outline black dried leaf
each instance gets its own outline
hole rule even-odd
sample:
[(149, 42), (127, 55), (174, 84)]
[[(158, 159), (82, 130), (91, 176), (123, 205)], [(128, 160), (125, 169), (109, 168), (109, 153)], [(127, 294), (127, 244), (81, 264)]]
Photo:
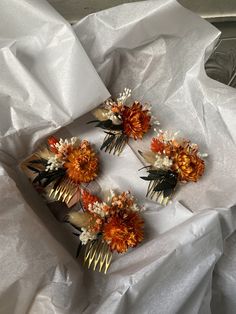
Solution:
[(116, 134), (112, 132), (106, 131), (104, 131), (104, 133), (112, 136), (115, 136)]
[[(43, 184), (43, 187), (45, 187), (51, 183), (52, 182), (62, 177), (62, 174), (56, 174), (46, 179)], [(63, 175), (64, 177), (64, 174)]]
[(106, 148), (112, 143), (115, 138), (115, 136), (113, 133), (112, 135), (108, 135), (110, 136), (105, 140), (104, 141), (100, 148), (102, 151), (105, 147)]
[(178, 177), (176, 173), (172, 171), (168, 170), (169, 171), (165, 171), (165, 172), (161, 178), (159, 178), (158, 182), (154, 189), (153, 190), (157, 192), (159, 192), (163, 191), (164, 195), (169, 196), (173, 191), (176, 186), (178, 181)]
[(40, 173), (40, 170), (33, 167), (29, 165), (27, 165), (27, 168), (32, 171), (36, 173)]
[(47, 164), (47, 160), (43, 158), (39, 159), (29, 161), (29, 163), (34, 164), (41, 164), (46, 166)]
[(65, 175), (66, 171), (64, 168), (61, 168), (61, 169), (50, 171), (42, 171), (34, 178), (33, 183), (39, 183), (43, 185), (45, 187), (53, 181), (62, 177)]
[(149, 174), (148, 176), (144, 177), (145, 176), (139, 177), (142, 179), (146, 181), (151, 181), (156, 180), (159, 178), (154, 174)]
[(53, 186), (54, 191), (59, 185), (60, 184), (63, 177), (62, 175), (58, 180), (56, 180)]
[(167, 189), (163, 191), (163, 193), (164, 197), (168, 197), (169, 196), (173, 193), (173, 189)]
[(98, 120), (94, 120), (87, 122), (87, 124), (98, 123), (100, 121)]
[(101, 128), (105, 130), (108, 130), (119, 131), (123, 130), (123, 128), (122, 124), (118, 125), (113, 124), (112, 120), (109, 119), (104, 121), (99, 121), (95, 127)]
[(122, 133), (122, 134), (118, 136), (117, 135), (116, 144), (117, 147), (121, 145), (127, 136), (126, 135)]
[(167, 176), (168, 176), (168, 172), (167, 170), (159, 169), (154, 169), (156, 170), (151, 169), (147, 171), (147, 172), (151, 174), (156, 175), (156, 177)]
[(155, 181), (155, 185), (153, 189), (154, 192), (158, 192), (163, 193), (163, 196), (166, 197), (170, 196), (173, 192), (176, 186), (178, 181), (178, 174), (170, 170), (158, 169), (149, 169), (148, 171), (147, 169), (148, 175), (149, 176), (144, 177), (140, 177), (144, 180), (149, 181)]
[(164, 180), (160, 182), (155, 186), (154, 191), (159, 192), (157, 191), (162, 191), (167, 190), (173, 188), (173, 185), (169, 185), (171, 184), (167, 181)]

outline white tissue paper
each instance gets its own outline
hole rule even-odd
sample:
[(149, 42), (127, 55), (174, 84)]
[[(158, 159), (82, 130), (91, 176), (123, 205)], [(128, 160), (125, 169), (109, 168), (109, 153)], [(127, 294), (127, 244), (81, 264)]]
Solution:
[(88, 16), (74, 26), (74, 30), (97, 71), (110, 92), (115, 96), (125, 87), (133, 89), (133, 98), (152, 103), (154, 113), (161, 122), (161, 128), (181, 131), (181, 135), (199, 144), (202, 151), (209, 154), (206, 164), (206, 171), (200, 182), (181, 186), (175, 195), (172, 203), (164, 208), (144, 198), (148, 183), (139, 178), (143, 160), (138, 159), (137, 150), (148, 148), (152, 133), (144, 141), (130, 143), (119, 158), (101, 152), (102, 172), (99, 183), (103, 190), (110, 188), (131, 191), (146, 208), (143, 215), (146, 223), (144, 243), (124, 255), (116, 255), (107, 275), (90, 271), (83, 267), (81, 259), (75, 260), (77, 238), (73, 238), (51, 214), (48, 208), (17, 168), (19, 162), (45, 140), (47, 135), (60, 129), (60, 134), (69, 134), (88, 139), (99, 147), (104, 137), (103, 132), (86, 124), (91, 118), (91, 114), (83, 115), (107, 98), (109, 94), (83, 50), (70, 25), (44, 1), (25, 1), (5, 0), (0, 3), (0, 55), (2, 75), (0, 79), (1, 185), (0, 223), (1, 233), (0, 247), (1, 275), (0, 292), (0, 313), (76, 313), (95, 314), (152, 313), (159, 314), (187, 313), (235, 313), (236, 270), (233, 266), (236, 223), (235, 204), (236, 171), (234, 161), (236, 150), (236, 91), (207, 77), (204, 70), (204, 63), (211, 53), (219, 36), (219, 31), (196, 15), (185, 9), (173, 0), (146, 1), (124, 5)]

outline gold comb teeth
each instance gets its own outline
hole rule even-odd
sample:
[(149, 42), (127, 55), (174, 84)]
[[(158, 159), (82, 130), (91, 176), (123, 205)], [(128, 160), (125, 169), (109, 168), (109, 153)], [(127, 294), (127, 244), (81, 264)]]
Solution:
[(102, 151), (105, 147), (105, 152), (113, 153), (113, 155), (117, 155), (119, 156), (123, 150), (125, 146), (128, 142), (128, 137), (118, 133), (107, 133), (107, 134), (104, 139), (103, 145), (102, 145), (101, 149)]
[(78, 185), (72, 182), (70, 179), (66, 178), (67, 179), (63, 179), (60, 183), (55, 189), (53, 188), (51, 189), (48, 196), (58, 201), (61, 201), (66, 203), (68, 205), (72, 198), (74, 196), (78, 189)]
[(86, 246), (84, 258), (84, 264), (87, 264), (88, 268), (88, 270), (91, 266), (95, 272), (96, 269), (98, 265), (98, 267), (99, 272), (104, 272), (105, 275), (111, 263), (112, 258), (112, 254), (110, 250), (108, 245), (100, 238), (99, 240), (93, 241), (88, 242)]

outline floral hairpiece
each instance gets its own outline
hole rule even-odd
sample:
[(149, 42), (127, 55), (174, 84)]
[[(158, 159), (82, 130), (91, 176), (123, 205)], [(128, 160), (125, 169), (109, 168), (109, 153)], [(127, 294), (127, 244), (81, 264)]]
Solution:
[[(100, 107), (93, 111), (93, 115), (98, 119), (88, 122), (91, 123), (97, 123), (96, 127), (103, 129), (106, 134), (105, 138), (101, 147), (101, 150), (105, 149), (105, 151), (111, 153), (119, 155), (122, 151), (131, 137), (135, 140), (142, 139), (144, 135), (148, 132), (151, 127), (151, 119), (154, 117), (151, 117), (151, 106), (146, 104), (142, 105), (139, 101), (135, 101), (128, 105), (127, 102), (131, 95), (131, 90), (126, 88), (125, 88), (123, 93), (120, 93), (119, 97), (116, 101), (109, 99), (103, 103)], [(158, 120), (154, 122), (158, 125)]]
[(143, 152), (139, 151), (140, 154), (149, 165), (147, 167), (148, 176), (140, 178), (149, 181), (149, 184), (146, 196), (157, 201), (161, 204), (166, 205), (174, 191), (178, 182), (186, 183), (189, 182), (197, 182), (203, 174), (205, 169), (205, 164), (202, 158), (207, 157), (207, 154), (201, 154), (197, 144), (194, 144), (187, 140), (181, 138), (177, 138), (177, 133), (173, 134), (167, 131), (159, 130), (156, 137), (153, 138), (151, 142), (151, 151)]
[(94, 271), (98, 267), (99, 271), (107, 272), (111, 262), (113, 252), (124, 253), (130, 248), (136, 247), (143, 239), (143, 228), (144, 222), (139, 212), (141, 208), (136, 204), (132, 195), (128, 192), (124, 192), (121, 194), (115, 194), (112, 190), (103, 200), (96, 196), (91, 194), (84, 189), (81, 194), (81, 200), (82, 210), (78, 211), (71, 211), (68, 216), (68, 222), (80, 232), (74, 234), (80, 237), (80, 249), (82, 245), (86, 246), (85, 250), (84, 261), (90, 269), (91, 265)]
[(98, 157), (88, 141), (84, 140), (79, 140), (76, 136), (69, 139), (58, 139), (53, 136), (48, 138), (47, 147), (42, 149), (34, 154), (23, 163), (32, 174), (32, 181), (36, 188), (53, 200), (62, 201), (69, 204), (73, 196), (79, 192), (81, 188), (87, 185), (97, 177), (99, 169), (99, 161)]

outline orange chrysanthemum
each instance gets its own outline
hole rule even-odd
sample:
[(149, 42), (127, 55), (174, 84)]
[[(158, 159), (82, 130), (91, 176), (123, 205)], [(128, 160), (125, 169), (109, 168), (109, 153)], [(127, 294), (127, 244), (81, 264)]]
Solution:
[(148, 132), (148, 131), (151, 127), (150, 121), (151, 117), (148, 110), (143, 110), (143, 108), (141, 104), (135, 101), (131, 107), (124, 106), (123, 116), (123, 121), (124, 133), (129, 137), (131, 137), (135, 139), (135, 140), (140, 139), (144, 136), (144, 134)]
[(203, 160), (197, 155), (197, 151), (193, 150), (192, 152), (191, 147), (187, 146), (181, 148), (177, 150), (173, 158), (173, 162), (172, 169), (178, 172), (179, 178), (180, 181), (184, 181), (188, 182), (190, 181), (197, 182), (198, 180), (202, 175), (205, 169), (205, 164)]
[(165, 147), (165, 144), (162, 142), (157, 138), (153, 138), (151, 142), (151, 150), (156, 153), (162, 153)]
[(87, 183), (94, 180), (97, 177), (99, 165), (98, 158), (95, 153), (91, 148), (89, 143), (87, 141), (83, 141), (79, 147), (74, 149), (73, 150), (73, 151), (69, 153), (67, 158), (67, 162), (65, 162), (64, 166), (67, 170), (67, 174), (70, 179), (76, 183)]
[(125, 212), (125, 213), (110, 217), (104, 227), (103, 232), (103, 237), (110, 247), (111, 251), (117, 251), (118, 253), (122, 253), (127, 252), (128, 248), (137, 246), (143, 239), (143, 224), (144, 224), (143, 220), (137, 212)]
[(88, 210), (89, 204), (93, 205), (96, 202), (101, 202), (100, 198), (99, 198), (96, 196), (90, 193), (86, 190), (82, 190), (81, 194), (82, 198), (82, 201), (84, 209)]

